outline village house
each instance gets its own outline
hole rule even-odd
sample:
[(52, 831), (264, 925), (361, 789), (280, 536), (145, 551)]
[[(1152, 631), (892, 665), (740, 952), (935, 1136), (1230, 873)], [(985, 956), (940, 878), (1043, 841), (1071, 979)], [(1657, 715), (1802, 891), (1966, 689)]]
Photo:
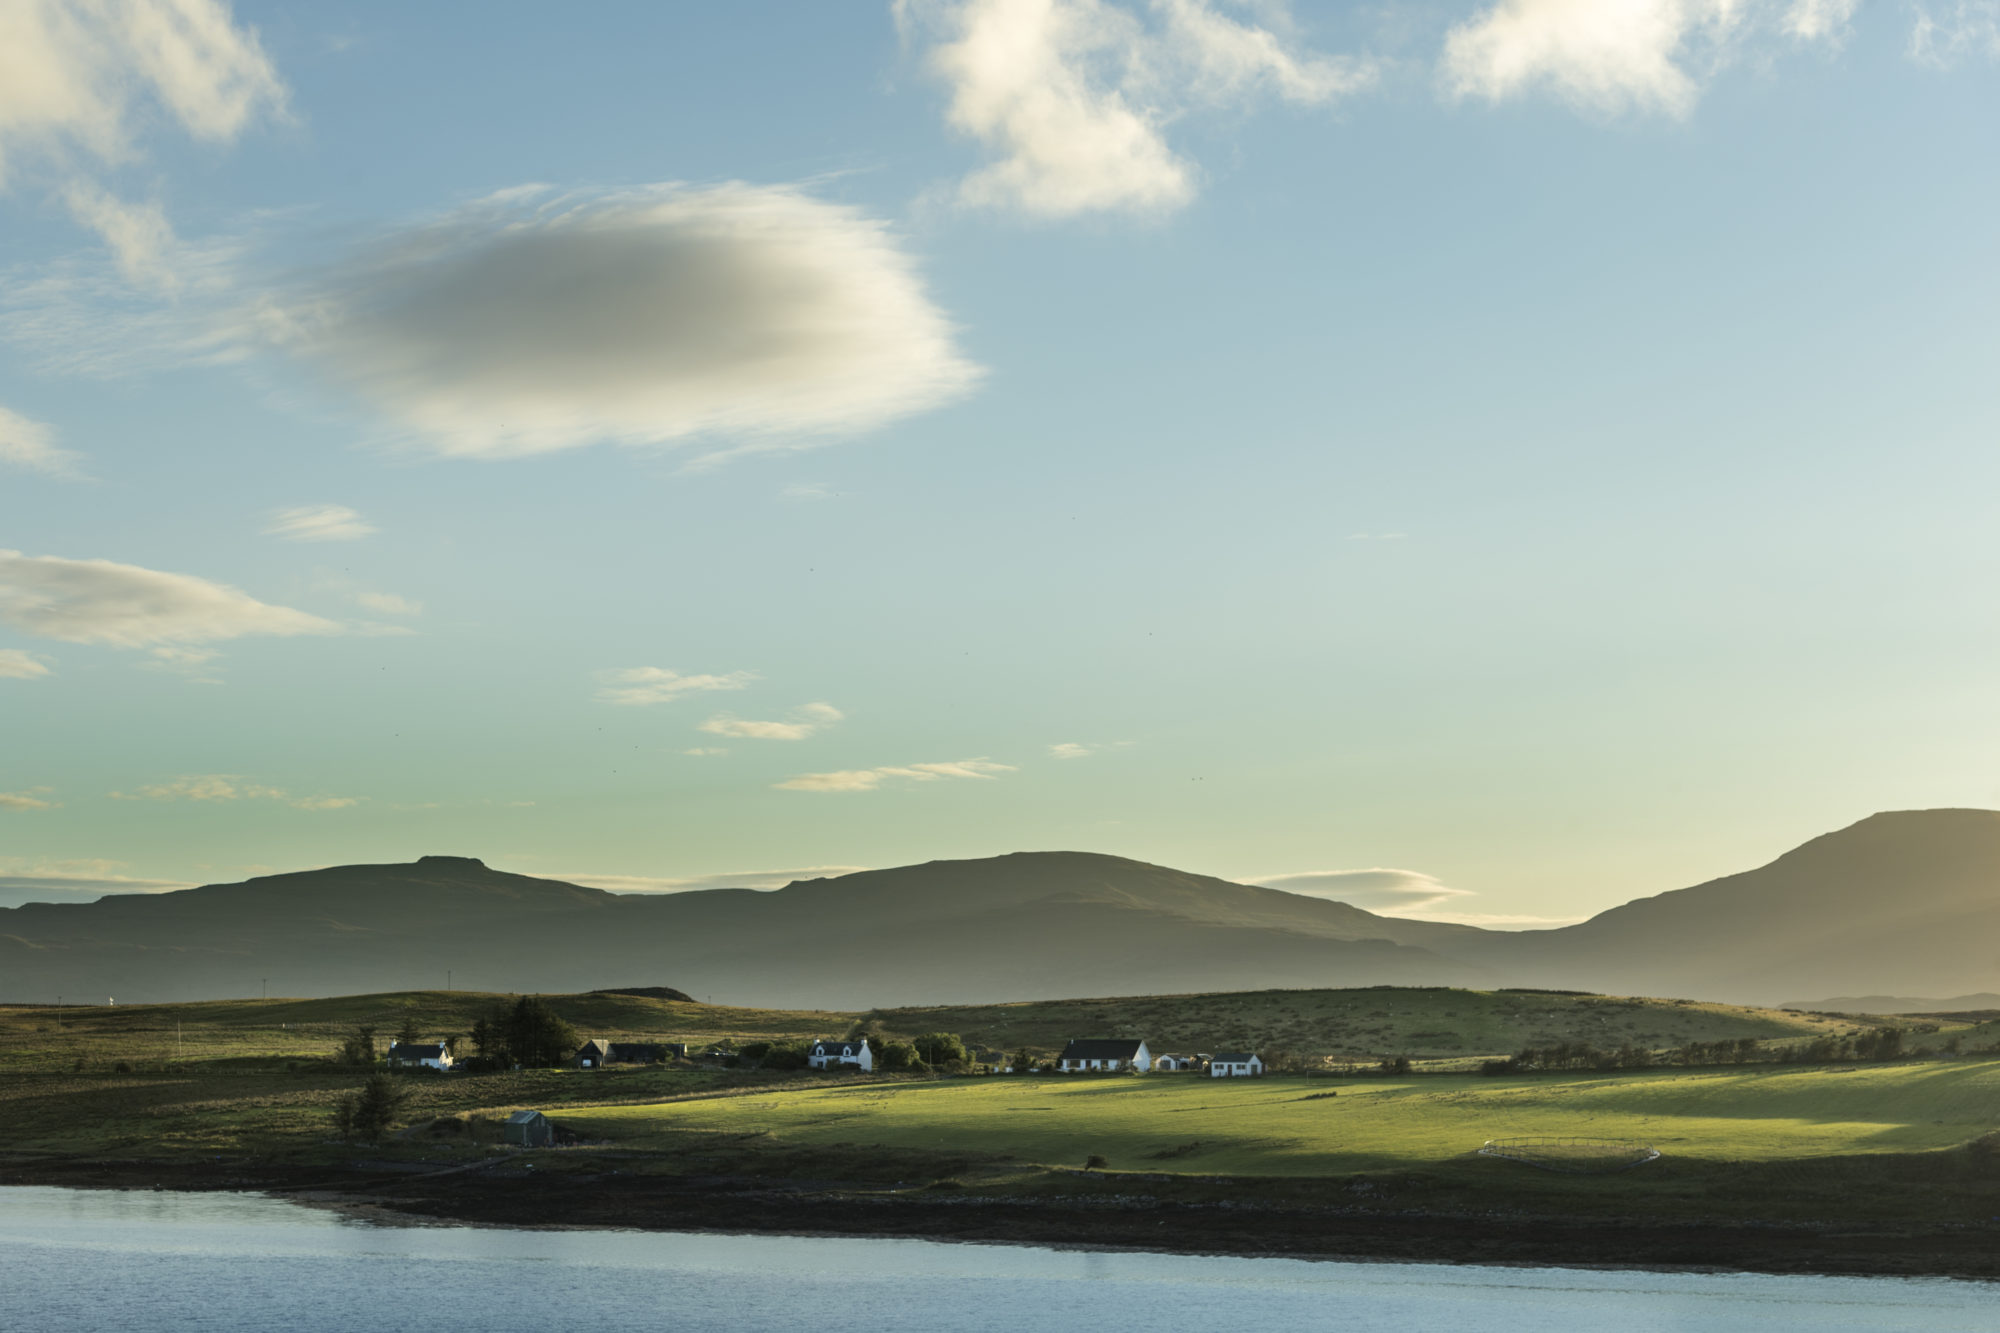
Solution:
[(866, 1071), (873, 1071), (873, 1054), (865, 1040), (843, 1041), (821, 1039), (814, 1042), (808, 1053), (808, 1062), (812, 1068), (821, 1069), (843, 1066), (854, 1066)]
[(1197, 1056), (1176, 1054), (1164, 1054), (1155, 1058), (1152, 1064), (1152, 1070), (1160, 1072), (1189, 1072), (1199, 1070), (1201, 1061)]
[(1059, 1058), (1058, 1069), (1062, 1072), (1120, 1071), (1128, 1069), (1144, 1073), (1151, 1067), (1151, 1058), (1144, 1040), (1108, 1039), (1071, 1039)]
[(529, 1147), (548, 1147), (554, 1142), (553, 1126), (543, 1113), (535, 1110), (521, 1110), (509, 1116), (503, 1127), (505, 1142), (511, 1145)]
[(1260, 1076), (1265, 1072), (1265, 1066), (1260, 1057), (1252, 1051), (1232, 1053), (1218, 1053), (1212, 1056), (1209, 1063), (1211, 1077)]
[(600, 1039), (590, 1039), (583, 1043), (572, 1058), (571, 1065), (579, 1069), (600, 1068), (610, 1062), (610, 1043)]
[(445, 1043), (415, 1043), (393, 1042), (390, 1046), (387, 1055), (387, 1064), (390, 1069), (411, 1069), (426, 1068), (441, 1072), (449, 1070), (454, 1061)]

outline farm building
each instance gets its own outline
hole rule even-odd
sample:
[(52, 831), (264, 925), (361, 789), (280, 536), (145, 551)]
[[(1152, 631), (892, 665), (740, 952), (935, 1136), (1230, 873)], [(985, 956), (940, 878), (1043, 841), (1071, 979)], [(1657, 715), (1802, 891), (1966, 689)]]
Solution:
[[(668, 1058), (669, 1047), (656, 1043), (610, 1042), (599, 1039), (594, 1039), (584, 1042), (571, 1061), (576, 1068), (599, 1068), (616, 1064), (655, 1064)], [(686, 1045), (680, 1045), (677, 1050), (684, 1053)]]
[(1265, 1065), (1257, 1054), (1249, 1052), (1217, 1053), (1210, 1058), (1209, 1070), (1212, 1077), (1258, 1076), (1265, 1072)]
[(1151, 1066), (1151, 1058), (1144, 1040), (1108, 1039), (1072, 1039), (1059, 1057), (1058, 1069), (1063, 1072), (1118, 1071), (1128, 1069), (1145, 1073)]
[(546, 1147), (552, 1144), (554, 1136), (552, 1125), (543, 1113), (535, 1110), (521, 1110), (510, 1115), (504, 1125), (505, 1143), (528, 1147)]
[(415, 1043), (393, 1042), (389, 1048), (387, 1056), (388, 1067), (392, 1069), (411, 1069), (426, 1068), (439, 1071), (451, 1069), (453, 1060), (448, 1048), (444, 1043)]
[(865, 1040), (841, 1041), (822, 1039), (814, 1042), (808, 1054), (808, 1061), (811, 1067), (820, 1069), (842, 1066), (854, 1066), (866, 1071), (873, 1071), (873, 1054)]
[(1164, 1054), (1155, 1058), (1152, 1063), (1152, 1070), (1162, 1072), (1190, 1072), (1198, 1070), (1201, 1066), (1201, 1058), (1193, 1055), (1175, 1054)]

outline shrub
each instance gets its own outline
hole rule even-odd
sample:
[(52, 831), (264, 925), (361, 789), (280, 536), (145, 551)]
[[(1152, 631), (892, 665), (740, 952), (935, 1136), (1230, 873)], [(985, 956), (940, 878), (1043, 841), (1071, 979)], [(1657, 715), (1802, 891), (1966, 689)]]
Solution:
[(1109, 1163), (1104, 1156), (1097, 1154), (1092, 1154), (1087, 1157), (1084, 1167), (1085, 1170), (1102, 1170), (1108, 1168)]

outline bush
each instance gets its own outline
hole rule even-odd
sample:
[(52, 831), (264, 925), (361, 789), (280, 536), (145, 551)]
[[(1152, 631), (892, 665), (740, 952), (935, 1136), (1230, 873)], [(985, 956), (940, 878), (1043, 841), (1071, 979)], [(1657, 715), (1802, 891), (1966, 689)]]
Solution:
[(889, 1042), (882, 1047), (877, 1063), (877, 1068), (884, 1071), (897, 1071), (920, 1070), (925, 1066), (915, 1045), (909, 1042)]
[(740, 1049), (743, 1058), (758, 1058), (763, 1068), (773, 1070), (796, 1070), (808, 1067), (811, 1047), (810, 1042), (798, 1041), (767, 1043), (761, 1057), (753, 1056), (752, 1048), (760, 1043), (752, 1043)]
[(967, 1062), (968, 1054), (960, 1037), (956, 1033), (934, 1032), (915, 1038), (912, 1043), (920, 1059), (927, 1064), (935, 1066)]
[(1108, 1168), (1108, 1161), (1104, 1156), (1097, 1154), (1092, 1154), (1087, 1157), (1084, 1167), (1085, 1170), (1102, 1170)]

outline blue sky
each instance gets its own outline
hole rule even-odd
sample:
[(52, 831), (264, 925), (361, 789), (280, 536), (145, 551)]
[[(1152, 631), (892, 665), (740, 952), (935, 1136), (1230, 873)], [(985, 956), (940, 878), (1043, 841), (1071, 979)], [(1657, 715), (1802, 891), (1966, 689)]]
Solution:
[(0, 205), (0, 871), (15, 898), (448, 852), (621, 886), (780, 881), (793, 872), (1046, 848), (1094, 849), (1406, 911), (1504, 923), (1562, 919), (1741, 868), (1880, 808), (2000, 804), (1994, 565), (1998, 7), (1763, 0), (1533, 0), (1372, 8), (1162, 0), (916, 0), (898, 7), (806, 6), (753, 20), (728, 7), (342, 6), (31, 3), (1, 24)]

